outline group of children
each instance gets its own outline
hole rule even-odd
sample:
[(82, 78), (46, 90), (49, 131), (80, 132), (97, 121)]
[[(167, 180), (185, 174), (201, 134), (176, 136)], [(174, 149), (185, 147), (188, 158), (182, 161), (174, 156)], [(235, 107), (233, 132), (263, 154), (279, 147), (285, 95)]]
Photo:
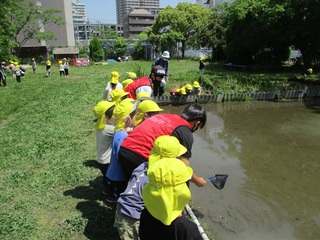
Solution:
[(201, 87), (198, 81), (194, 81), (192, 85), (191, 84), (187, 84), (179, 88), (175, 88), (170, 91), (170, 95), (173, 96), (180, 96), (195, 95), (200, 96), (201, 94)]
[[(149, 120), (162, 115), (169, 120), (173, 120), (165, 114), (159, 114), (164, 111), (153, 99), (148, 92), (140, 91), (134, 98), (130, 98), (129, 92), (124, 91), (137, 77), (135, 73), (129, 72), (126, 79), (119, 83), (119, 72), (113, 71), (111, 75), (111, 79), (106, 86), (103, 96), (104, 100), (100, 101), (94, 108), (97, 150), (97, 159), (99, 168), (102, 174), (103, 182), (103, 193), (106, 197), (106, 201), (110, 203), (117, 203), (115, 215), (115, 223), (121, 240), (122, 239), (202, 239), (196, 225), (185, 217), (182, 213), (185, 206), (191, 198), (191, 193), (186, 183), (193, 177), (193, 170), (183, 161), (176, 158), (186, 153), (190, 150), (180, 144), (180, 140), (170, 134), (170, 129), (163, 132), (168, 133), (157, 137), (149, 144), (153, 146), (147, 161), (137, 162), (129, 173), (129, 178), (121, 160), (119, 152), (123, 152), (123, 142), (140, 127), (150, 126)], [(187, 124), (191, 135), (191, 129), (195, 130), (204, 126), (206, 119), (204, 110), (199, 106), (200, 110), (190, 110), (200, 112), (196, 124), (194, 119), (189, 119), (193, 126), (188, 125), (183, 118), (174, 116), (173, 119), (180, 119), (182, 125)], [(138, 140), (135, 144), (139, 147), (146, 144)], [(158, 117), (157, 124), (167, 122)], [(149, 130), (144, 141), (151, 141), (147, 135), (153, 131)], [(158, 134), (157, 131), (155, 126), (154, 134)], [(195, 116), (195, 113), (186, 115)], [(193, 238), (184, 238), (188, 236)]]
[[(65, 76), (65, 77), (69, 77), (69, 63), (67, 59), (66, 58), (62, 58), (64, 59), (58, 61), (58, 62), (60, 77)], [(52, 61), (48, 60), (46, 62), (46, 77), (50, 77), (51, 75), (51, 62)]]

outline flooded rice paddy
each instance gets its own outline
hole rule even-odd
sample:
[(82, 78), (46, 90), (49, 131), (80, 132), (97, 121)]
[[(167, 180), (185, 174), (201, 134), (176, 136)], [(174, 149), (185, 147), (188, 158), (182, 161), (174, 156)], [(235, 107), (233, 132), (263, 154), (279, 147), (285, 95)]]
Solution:
[[(220, 191), (209, 182), (203, 189), (191, 184), (193, 208), (202, 225), (208, 232), (209, 239), (222, 240), (270, 240), (286, 239), (293, 240), (311, 240), (320, 239), (320, 106), (320, 102), (249, 102), (212, 104), (204, 105), (208, 114), (208, 120), (204, 129), (196, 132), (192, 158), (190, 163), (197, 175), (206, 178), (214, 174), (223, 173), (230, 174), (224, 189)], [(176, 108), (166, 107), (166, 111), (180, 113), (184, 106)]]

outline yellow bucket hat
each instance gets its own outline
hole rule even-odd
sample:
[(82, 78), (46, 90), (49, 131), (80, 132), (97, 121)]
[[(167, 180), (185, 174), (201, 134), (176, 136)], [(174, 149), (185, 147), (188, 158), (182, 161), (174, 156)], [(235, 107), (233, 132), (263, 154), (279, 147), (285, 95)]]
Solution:
[(201, 57), (200, 60), (200, 61), (204, 61), (205, 59), (205, 57)]
[(127, 77), (131, 79), (137, 79), (137, 77), (136, 73), (132, 72), (128, 72)]
[(125, 124), (125, 120), (124, 122), (125, 117), (129, 116), (129, 114), (136, 110), (136, 102), (134, 99), (130, 98), (126, 98), (117, 105), (116, 106), (113, 113), (114, 116), (116, 121), (116, 125), (114, 131), (118, 131), (124, 128)]
[(129, 84), (133, 82), (133, 80), (129, 78), (124, 80), (123, 79), (122, 86), (123, 84), (123, 89), (125, 89)]
[(186, 84), (185, 87), (186, 90), (192, 90), (193, 89), (191, 84)]
[(153, 100), (153, 99), (150, 95), (149, 93), (142, 91), (143, 92), (139, 92), (136, 97), (136, 99), (141, 101), (146, 100)]
[(177, 92), (183, 94), (181, 95), (186, 95), (186, 91), (185, 87), (184, 87), (177, 89)]
[(199, 82), (198, 81), (194, 81), (193, 84), (193, 85), (195, 88), (199, 88), (200, 86)]
[(185, 206), (191, 198), (191, 193), (186, 183), (191, 177), (193, 172), (191, 168), (186, 166), (181, 160), (174, 158), (165, 158), (152, 164), (149, 163), (148, 170), (148, 183), (142, 190), (142, 195), (145, 206), (152, 216), (159, 220), (166, 225), (170, 225), (182, 212)]
[(118, 72), (117, 71), (113, 71), (112, 73), (111, 71), (111, 78), (110, 82), (113, 84), (117, 84), (119, 81), (119, 76), (120, 76)]
[(122, 98), (125, 96), (126, 96), (130, 93), (124, 91), (123, 89), (115, 89), (110, 92), (110, 96), (113, 102), (115, 102), (116, 105), (120, 103)]
[(103, 100), (104, 101), (100, 101), (93, 109), (94, 115), (97, 119), (97, 121), (95, 125), (95, 129), (98, 130), (103, 130), (106, 125), (105, 112), (111, 107), (115, 105), (115, 103), (114, 102), (110, 102)]
[(145, 113), (154, 112), (158, 112), (165, 111), (159, 107), (157, 103), (152, 100), (145, 100), (141, 102), (140, 102), (137, 107), (137, 112), (135, 126), (136, 126), (141, 123), (142, 120)]
[(175, 158), (180, 156), (187, 152), (187, 150), (184, 146), (180, 144), (179, 140), (176, 137), (172, 136), (165, 135), (158, 137), (155, 141), (153, 147), (151, 151), (148, 159), (149, 163), (149, 165), (163, 158)]

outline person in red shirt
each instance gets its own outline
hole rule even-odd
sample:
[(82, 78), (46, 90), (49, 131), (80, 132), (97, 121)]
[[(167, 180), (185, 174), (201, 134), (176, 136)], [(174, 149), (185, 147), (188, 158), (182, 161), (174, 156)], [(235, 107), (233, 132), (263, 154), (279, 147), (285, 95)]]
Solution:
[(149, 77), (145, 76), (136, 80), (128, 85), (125, 89), (124, 91), (129, 92), (128, 97), (136, 100), (136, 97), (139, 92), (147, 92), (151, 97), (153, 92), (152, 89), (152, 81), (161, 81), (164, 75), (165, 75), (165, 71), (162, 66), (158, 65), (152, 67), (152, 69), (151, 73)]
[[(189, 166), (189, 160), (191, 157), (191, 151), (194, 140), (193, 137), (193, 133), (199, 128), (204, 128), (206, 121), (206, 112), (202, 106), (195, 104), (189, 104), (180, 115), (176, 114), (158, 114), (147, 119), (137, 126), (133, 130), (123, 142), (118, 153), (118, 157), (122, 170), (128, 182), (134, 169), (142, 163), (148, 161), (148, 157), (153, 146), (155, 139), (160, 136), (165, 135), (175, 136), (183, 146), (187, 148), (187, 152), (178, 158), (188, 166)], [(206, 182), (203, 178), (199, 177), (195, 174), (193, 174), (191, 181), (200, 187), (205, 186)]]

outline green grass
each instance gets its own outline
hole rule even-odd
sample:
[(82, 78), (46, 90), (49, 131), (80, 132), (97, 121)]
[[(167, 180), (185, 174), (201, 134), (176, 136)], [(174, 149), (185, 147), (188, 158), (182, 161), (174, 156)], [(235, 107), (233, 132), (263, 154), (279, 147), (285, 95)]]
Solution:
[[(106, 84), (112, 71), (117, 70), (121, 75), (121, 81), (125, 78), (126, 72), (135, 71), (140, 75), (148, 75), (151, 67), (151, 62), (128, 62), (86, 67), (70, 67), (70, 78), (59, 77), (59, 70), (57, 66), (52, 66), (52, 75), (49, 79), (45, 77), (45, 66), (38, 66), (38, 71), (36, 75), (32, 75), (32, 71), (29, 67), (20, 85), (9, 75), (6, 88), (0, 87), (0, 150), (0, 239), (117, 239), (117, 233), (113, 226), (114, 208), (104, 203), (104, 197), (101, 193), (101, 179), (100, 172), (95, 166), (95, 135), (92, 108), (101, 98)], [(282, 86), (292, 74), (240, 73), (223, 71), (217, 64), (207, 65), (207, 73), (203, 76), (199, 74), (197, 61), (185, 60), (173, 60), (170, 64), (170, 71), (169, 82), (166, 88), (167, 94), (171, 88), (176, 87), (199, 80), (202, 85), (217, 92), (242, 91), (254, 91)]]

